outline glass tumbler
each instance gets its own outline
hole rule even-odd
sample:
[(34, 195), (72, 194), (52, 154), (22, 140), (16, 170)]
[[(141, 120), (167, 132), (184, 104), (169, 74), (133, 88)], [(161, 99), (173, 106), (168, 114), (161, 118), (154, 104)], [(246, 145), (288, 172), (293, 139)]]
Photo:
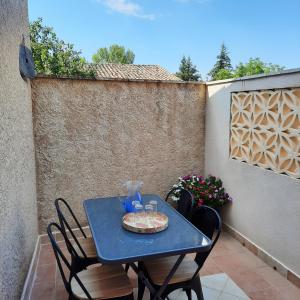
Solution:
[(153, 206), (151, 204), (147, 204), (146, 206), (145, 204), (145, 211), (147, 218), (153, 214)]
[(148, 203), (151, 205), (152, 205), (152, 212), (155, 213), (156, 213), (158, 208), (158, 204), (157, 200), (152, 200)]
[(142, 218), (143, 218), (143, 214), (144, 208), (142, 204), (140, 203), (138, 203), (136, 204), (135, 205), (134, 220), (135, 224), (141, 222)]

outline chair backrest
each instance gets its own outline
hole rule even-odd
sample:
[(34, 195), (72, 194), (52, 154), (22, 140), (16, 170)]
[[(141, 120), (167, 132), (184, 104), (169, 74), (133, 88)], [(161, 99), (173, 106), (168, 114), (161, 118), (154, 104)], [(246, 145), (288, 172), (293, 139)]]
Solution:
[[(73, 220), (76, 224), (82, 234), (82, 235), (85, 239), (87, 237), (80, 224), (74, 213), (68, 203), (62, 198), (57, 198), (55, 201), (55, 205), (57, 212), (60, 225), (62, 230), (67, 237), (67, 232), (69, 232), (72, 237), (86, 260), (87, 256), (85, 252), (79, 242), (73, 230), (72, 229), (70, 224), (63, 213), (60, 205), (62, 204), (69, 213)], [(67, 246), (69, 251), (71, 251), (71, 249)]]
[(191, 219), (191, 223), (196, 227), (209, 238), (212, 240), (212, 245), (209, 251), (197, 253), (195, 260), (199, 267), (199, 271), (203, 265), (205, 261), (214, 247), (219, 238), (221, 232), (221, 228), (222, 224), (220, 216), (216, 210), (207, 206), (203, 205), (198, 208), (195, 211), (192, 215)]
[[(92, 299), (92, 298), (88, 291), (72, 268), (72, 266), (63, 253), (61, 249), (55, 239), (53, 235), (53, 230), (57, 231), (61, 233), (68, 248), (70, 248), (71, 260), (72, 260), (78, 255), (64, 231), (57, 223), (50, 223), (47, 228), (47, 232), (54, 252), (58, 267), (66, 289), (69, 294), (70, 298), (74, 296), (71, 287), (71, 282), (72, 278), (76, 278), (75, 279), (86, 295), (88, 299)], [(71, 274), (66, 274), (65, 269), (62, 265), (65, 265)]]
[(174, 194), (177, 195), (179, 194), (179, 199), (177, 202), (177, 211), (185, 217), (185, 218), (190, 219), (191, 212), (193, 201), (193, 196), (188, 190), (181, 188), (172, 188), (168, 193), (165, 200), (170, 203), (170, 199)]

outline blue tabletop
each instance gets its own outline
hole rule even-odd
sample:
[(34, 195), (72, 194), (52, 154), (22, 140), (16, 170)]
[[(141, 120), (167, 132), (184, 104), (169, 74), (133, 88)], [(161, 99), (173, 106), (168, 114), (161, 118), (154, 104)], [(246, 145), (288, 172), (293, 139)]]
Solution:
[(124, 211), (119, 197), (114, 197), (90, 199), (84, 201), (84, 207), (95, 244), (98, 256), (100, 262), (105, 263), (125, 263), (143, 260), (147, 258), (205, 251), (211, 247), (211, 240), (195, 227), (181, 215), (171, 206), (156, 195), (143, 195), (141, 200), (146, 202), (152, 200), (158, 200), (158, 211), (162, 212), (168, 216), (169, 220), (169, 225), (167, 229), (158, 233), (149, 234), (133, 233), (122, 228), (122, 218)]

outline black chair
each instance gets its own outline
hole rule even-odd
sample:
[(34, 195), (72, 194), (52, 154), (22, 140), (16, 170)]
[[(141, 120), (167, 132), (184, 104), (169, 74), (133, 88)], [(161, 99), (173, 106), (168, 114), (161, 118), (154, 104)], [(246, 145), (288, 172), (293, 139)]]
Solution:
[[(185, 217), (185, 218), (190, 219), (191, 215), (191, 211), (193, 202), (193, 195), (188, 190), (181, 188), (172, 188), (168, 193), (165, 199), (166, 201), (172, 205), (175, 204), (176, 206), (177, 211)], [(174, 200), (170, 200), (172, 199), (172, 195), (178, 195), (179, 193), (179, 200), (175, 202)]]
[[(53, 236), (53, 230), (60, 232), (63, 236), (65, 242), (72, 256), (79, 256), (76, 250), (73, 246), (62, 228), (57, 223), (52, 223), (48, 225), (47, 231), (56, 259), (59, 270), (61, 274), (64, 285), (69, 295), (69, 300), (88, 299), (122, 299), (133, 300), (133, 290), (129, 279), (121, 265), (100, 265), (78, 272), (72, 268), (72, 266), (67, 259)], [(69, 276), (65, 273), (69, 272)]]
[[(92, 237), (88, 237), (84, 231), (71, 208), (67, 202), (63, 198), (59, 198), (55, 200), (55, 205), (57, 212), (60, 225), (62, 230), (66, 236), (69, 234), (72, 239), (74, 240), (74, 244), (72, 246), (76, 251), (79, 254), (71, 257), (75, 260), (72, 260), (72, 267), (78, 272), (84, 269), (88, 266), (97, 263), (99, 263), (94, 243)], [(74, 232), (62, 211), (62, 206), (64, 206), (78, 228), (80, 232), (81, 237), (79, 239)], [(69, 252), (71, 252), (71, 248), (67, 245)]]
[[(212, 208), (205, 206), (201, 206), (191, 215), (191, 222), (208, 237), (212, 240), (212, 246), (209, 251), (201, 253), (197, 253), (194, 260), (186, 256), (179, 266), (177, 270), (167, 286), (160, 298), (165, 299), (170, 293), (178, 289), (183, 289), (186, 293), (189, 300), (192, 300), (192, 290), (195, 291), (198, 300), (203, 300), (203, 295), (199, 272), (203, 265), (219, 238), (221, 230), (221, 219), (218, 213)], [(154, 287), (157, 291), (164, 283), (165, 279), (176, 262), (179, 256), (173, 256), (171, 257), (155, 259), (140, 263), (140, 268), (148, 278), (149, 281)], [(140, 279), (139, 282), (139, 295), (138, 299), (141, 300), (144, 292), (145, 286)], [(153, 295), (151, 295), (151, 299), (153, 299)]]

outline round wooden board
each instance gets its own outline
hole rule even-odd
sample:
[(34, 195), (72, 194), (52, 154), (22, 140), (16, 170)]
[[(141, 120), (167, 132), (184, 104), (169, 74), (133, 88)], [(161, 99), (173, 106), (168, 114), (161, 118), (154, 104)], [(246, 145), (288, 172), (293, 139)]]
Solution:
[(160, 212), (156, 212), (151, 214), (141, 213), (138, 214), (138, 221), (139, 222), (135, 223), (135, 214), (133, 213), (128, 213), (123, 216), (122, 224), (125, 229), (136, 233), (156, 233), (165, 230), (168, 226), (168, 217), (164, 214)]

